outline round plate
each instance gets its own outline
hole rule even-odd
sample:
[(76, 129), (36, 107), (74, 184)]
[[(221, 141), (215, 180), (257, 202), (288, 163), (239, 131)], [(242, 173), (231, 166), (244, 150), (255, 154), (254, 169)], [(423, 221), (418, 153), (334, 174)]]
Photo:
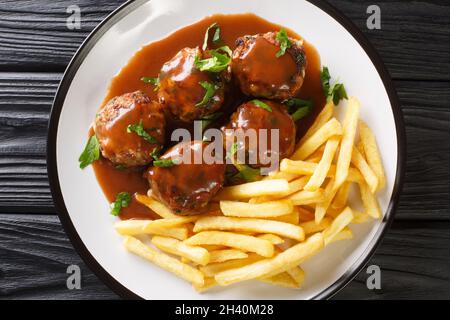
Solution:
[[(405, 153), (404, 126), (392, 83), (378, 56), (356, 27), (329, 5), (321, 1), (259, 0), (194, 0), (137, 0), (124, 4), (97, 27), (85, 42), (72, 60), (59, 87), (51, 115), (48, 140), (48, 170), (53, 197), (63, 225), (77, 251), (92, 270), (115, 291), (124, 297), (155, 299), (297, 299), (328, 298), (351, 280), (370, 258), (393, 217), (394, 209), (398, 201), (404, 167)], [(321, 55), (322, 64), (329, 67), (333, 75), (345, 84), (349, 94), (357, 96), (363, 104), (361, 117), (366, 120), (377, 136), (387, 174), (387, 187), (380, 195), (380, 203), (385, 216), (382, 220), (352, 227), (355, 235), (353, 241), (342, 241), (326, 248), (303, 266), (307, 275), (303, 290), (295, 290), (273, 287), (257, 282), (249, 282), (201, 294), (196, 293), (190, 285), (171, 274), (125, 251), (122, 245), (122, 238), (111, 228), (116, 219), (109, 214), (109, 206), (96, 180), (91, 167), (81, 171), (78, 166), (78, 157), (86, 142), (86, 135), (97, 110), (105, 95), (111, 79), (143, 45), (162, 38), (180, 28), (191, 24), (209, 15), (217, 13), (229, 14), (253, 12), (272, 22), (283, 25), (295, 31), (315, 46)]]

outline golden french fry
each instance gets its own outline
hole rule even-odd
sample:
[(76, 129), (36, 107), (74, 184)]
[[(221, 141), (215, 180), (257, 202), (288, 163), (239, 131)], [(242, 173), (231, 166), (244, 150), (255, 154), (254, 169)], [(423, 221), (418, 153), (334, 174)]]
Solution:
[(331, 225), (331, 221), (330, 219), (325, 217), (317, 224), (314, 220), (306, 222), (301, 223), (300, 226), (304, 231), (306, 235), (314, 234), (315, 233), (320, 232), (326, 229)]
[(354, 218), (352, 222), (354, 224), (360, 224), (364, 223), (368, 221), (370, 217), (368, 214), (364, 213), (354, 210), (353, 211)]
[(273, 245), (277, 245), (282, 244), (285, 242), (283, 239), (276, 235), (272, 234), (264, 234), (257, 236), (257, 238), (266, 240), (270, 241)]
[[(354, 147), (360, 152), (362, 156), (366, 159), (365, 151), (364, 150), (364, 146), (362, 142), (363, 141), (359, 141)], [(361, 119), (360, 122), (358, 123), (361, 123)], [(359, 127), (360, 129), (360, 126)], [(361, 133), (361, 130), (360, 131)]]
[(204, 280), (204, 284), (200, 286), (201, 285), (197, 285), (193, 284), (194, 289), (199, 293), (202, 293), (218, 285), (214, 278), (205, 278)]
[(335, 218), (329, 227), (325, 230), (323, 232), (324, 241), (325, 245), (328, 245), (338, 233), (339, 233), (352, 222), (353, 218), (354, 218), (352, 210), (350, 207), (347, 207)]
[(196, 221), (199, 217), (180, 217), (178, 218), (173, 218), (153, 220), (129, 220), (119, 221), (114, 224), (114, 227), (117, 232), (122, 235), (129, 235), (131, 236), (143, 234), (153, 234), (152, 230), (159, 230), (163, 228), (168, 228), (177, 227), (184, 224)]
[(337, 209), (342, 209), (346, 206), (350, 189), (352, 183), (349, 181), (345, 181), (342, 185), (337, 192), (334, 200), (331, 205), (332, 208)]
[(304, 281), (305, 277), (305, 273), (303, 269), (299, 267), (295, 267), (286, 271), (291, 277), (292, 277), (299, 287), (301, 287)]
[(303, 143), (300, 148), (296, 150), (294, 154), (291, 158), (294, 160), (304, 160), (313, 153), (322, 145), (329, 139), (334, 136), (341, 136), (343, 132), (342, 126), (337, 119), (332, 118)]
[(301, 286), (290, 276), (290, 274), (286, 272), (282, 272), (282, 273), (270, 277), (264, 278), (257, 279), (259, 280), (259, 281), (273, 285), (289, 288), (297, 289)]
[(307, 222), (315, 219), (315, 214), (307, 209), (303, 207), (296, 207), (297, 210), (299, 214), (299, 222)]
[(346, 180), (348, 175), (355, 137), (358, 124), (358, 120), (360, 109), (360, 103), (355, 97), (350, 97), (348, 101), (346, 113), (345, 118), (343, 124), (343, 134), (336, 167), (335, 183), (336, 189), (340, 187)]
[(220, 201), (220, 207), (222, 211), (225, 216), (238, 217), (260, 218), (264, 218), (277, 217), (289, 214), (293, 212), (294, 208), (292, 202), (288, 200), (280, 200), (276, 201), (272, 201), (264, 203), (260, 203), (254, 204), (242, 202), (228, 201)]
[(307, 158), (304, 161), (317, 163), (322, 159), (325, 148), (325, 146), (323, 145), (312, 154)]
[(299, 143), (299, 146), (303, 145), (308, 138), (309, 138), (321, 128), (332, 118), (334, 109), (334, 106), (333, 102), (328, 102), (323, 109), (316, 118), (314, 122), (302, 138)]
[(369, 127), (363, 121), (359, 121), (359, 126), (361, 139), (361, 143), (363, 147), (366, 158), (370, 166), (377, 176), (379, 181), (378, 190), (380, 190), (384, 188), (386, 184), (386, 178), (384, 169), (382, 161), (376, 140), (375, 136)]
[(343, 240), (348, 240), (353, 239), (353, 233), (350, 228), (346, 227), (344, 229), (337, 234), (330, 240), (329, 244), (335, 242)]
[(231, 200), (229, 199), (238, 200), (249, 199), (249, 198), (276, 194), (285, 192), (289, 190), (289, 185), (287, 180), (281, 179), (276, 179), (272, 180), (264, 180), (233, 186), (223, 188), (221, 192), (215, 197), (215, 200)]
[(307, 191), (313, 192), (317, 190), (321, 187), (327, 176), (330, 168), (337, 149), (339, 145), (339, 138), (332, 138), (327, 141), (323, 155), (314, 172), (310, 179), (304, 188)]
[(299, 220), (299, 212), (297, 208), (298, 207), (294, 207), (294, 211), (290, 214), (277, 217), (272, 217), (267, 219), (283, 222), (284, 222), (292, 224), (298, 224)]
[(378, 219), (382, 217), (381, 209), (378, 202), (377, 198), (372, 194), (369, 188), (365, 182), (361, 182), (363, 183), (359, 183), (359, 187), (361, 198), (362, 201), (365, 209), (365, 212), (373, 218)]
[(199, 286), (204, 286), (204, 277), (202, 273), (198, 270), (194, 268), (187, 264), (185, 264), (176, 259), (165, 254), (152, 249), (139, 240), (133, 237), (126, 236), (124, 240), (124, 245), (127, 250), (149, 261), (170, 272), (171, 272), (187, 281)]
[(157, 224), (152, 223), (160, 220), (150, 221), (146, 222), (148, 223), (143, 223), (140, 221), (136, 223), (132, 220), (127, 221), (123, 221), (116, 223), (115, 228), (118, 233), (122, 235), (133, 236), (143, 234), (150, 234), (170, 237), (175, 239), (184, 240), (188, 238), (188, 234), (189, 232), (187, 226), (171, 227), (162, 227)]
[(302, 190), (308, 181), (309, 177), (302, 177), (289, 182), (289, 190), (286, 192), (282, 193), (272, 196), (265, 196), (261, 197), (253, 198), (249, 200), (249, 203), (262, 203), (271, 201), (283, 198)]
[(178, 218), (180, 217), (173, 213), (170, 209), (160, 202), (150, 197), (143, 195), (137, 194), (136, 196), (136, 200), (149, 208), (154, 212), (160, 216), (164, 218)]
[(186, 240), (184, 241), (188, 245), (222, 245), (233, 248), (248, 252), (254, 252), (264, 257), (272, 257), (274, 253), (274, 247), (272, 243), (266, 240), (256, 238), (256, 237), (235, 233), (219, 231), (204, 231), (194, 235)]
[(217, 274), (224, 271), (233, 269), (241, 267), (255, 262), (264, 259), (264, 258), (256, 254), (252, 253), (247, 255), (249, 256), (244, 259), (231, 260), (219, 263), (215, 263), (200, 267), (200, 271), (207, 277), (213, 277)]
[(279, 254), (272, 258), (259, 261), (253, 263), (242, 267), (223, 271), (215, 275), (215, 278), (218, 283), (223, 286), (232, 284), (238, 282), (252, 279), (267, 278), (286, 271), (297, 266), (322, 249), (324, 245), (323, 237), (321, 233), (317, 233), (305, 241), (294, 246)]
[(288, 197), (287, 199), (291, 200), (293, 204), (297, 206), (300, 205), (305, 205), (324, 201), (324, 191), (323, 189), (319, 189), (313, 192), (305, 191), (301, 191), (294, 194)]
[(210, 253), (210, 259), (209, 263), (216, 263), (223, 262), (231, 260), (242, 259), (248, 258), (248, 254), (242, 251), (234, 249), (226, 249), (222, 250), (218, 250), (212, 251)]
[(232, 231), (238, 231), (260, 233), (270, 233), (275, 234), (300, 241), (303, 241), (305, 237), (304, 233), (301, 227), (291, 224), (272, 220), (224, 217), (206, 217), (198, 220), (195, 225), (194, 232), (199, 232), (209, 230)]
[(351, 163), (357, 168), (358, 168), (365, 180), (369, 187), (371, 192), (375, 193), (378, 187), (379, 182), (377, 176), (366, 161), (363, 156), (358, 150), (359, 149), (354, 148), (351, 160)]
[(205, 249), (201, 247), (195, 247), (186, 245), (184, 242), (172, 238), (157, 236), (152, 237), (152, 243), (159, 249), (168, 253), (180, 256), (185, 258), (193, 262), (202, 265), (207, 265), (210, 261), (210, 253)]
[(331, 203), (337, 192), (336, 186), (333, 179), (331, 179), (328, 183), (324, 193), (324, 200), (316, 205), (315, 212), (315, 221), (318, 225), (319, 224), (326, 214), (328, 209), (329, 208)]
[(299, 177), (297, 176), (299, 175), (287, 173), (279, 171), (276, 171), (269, 174), (269, 175), (263, 178), (263, 181), (272, 180), (285, 180), (289, 182)]

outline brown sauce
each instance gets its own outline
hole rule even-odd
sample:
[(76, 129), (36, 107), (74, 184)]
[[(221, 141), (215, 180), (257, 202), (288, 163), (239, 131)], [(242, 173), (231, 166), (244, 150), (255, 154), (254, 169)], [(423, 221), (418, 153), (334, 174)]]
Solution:
[[(234, 50), (236, 39), (245, 35), (251, 35), (279, 30), (281, 26), (267, 21), (253, 14), (240, 14), (238, 15), (214, 15), (206, 18), (194, 24), (181, 29), (161, 40), (145, 46), (135, 54), (117, 76), (112, 79), (104, 104), (114, 97), (137, 90), (141, 90), (153, 98), (157, 97), (152, 85), (144, 84), (140, 79), (145, 76), (150, 77), (157, 77), (162, 66), (184, 47), (196, 47), (202, 45), (206, 29), (215, 22), (221, 26), (221, 37), (225, 45)], [(105, 159), (94, 162), (93, 166), (97, 179), (109, 202), (113, 202), (118, 193), (123, 192), (146, 194), (149, 188), (148, 182), (143, 176), (142, 171), (121, 171)], [(300, 92), (299, 97), (305, 99), (312, 99), (314, 103), (314, 111), (306, 118), (301, 120), (298, 127), (297, 138), (301, 137), (311, 125), (317, 115), (322, 109), (326, 102), (322, 92), (320, 77), (321, 64), (319, 55), (315, 48), (305, 40), (304, 47), (307, 60), (307, 67), (303, 85)], [(134, 199), (127, 208), (122, 208), (120, 219), (155, 219), (155, 214)], [(215, 127), (225, 124), (228, 120), (230, 114), (246, 99), (235, 87), (228, 92), (223, 110), (225, 114), (223, 119), (219, 120)], [(181, 126), (189, 128), (189, 126), (168, 120), (166, 140), (170, 140), (171, 130)], [(288, 30), (289, 37), (302, 38), (292, 31)]]

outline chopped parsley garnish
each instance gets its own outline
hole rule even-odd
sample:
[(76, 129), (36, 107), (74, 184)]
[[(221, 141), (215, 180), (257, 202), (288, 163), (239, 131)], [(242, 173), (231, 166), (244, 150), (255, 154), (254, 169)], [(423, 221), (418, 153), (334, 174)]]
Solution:
[(159, 160), (160, 154), (162, 150), (162, 146), (158, 146), (160, 147), (155, 147), (150, 154), (150, 155), (153, 159), (155, 161)]
[(158, 143), (158, 141), (144, 130), (143, 124), (143, 120), (141, 119), (139, 123), (140, 124), (136, 124), (130, 125), (127, 127), (127, 132), (130, 133), (134, 133), (143, 138), (148, 142), (152, 144), (154, 144)]
[(124, 208), (128, 207), (131, 201), (131, 195), (127, 192), (122, 192), (118, 194), (117, 194), (115, 202), (111, 203), (111, 213), (114, 217), (119, 215), (122, 208)]
[(94, 135), (89, 138), (84, 150), (80, 156), (79, 159), (79, 165), (82, 170), (100, 158), (100, 144), (96, 136)]
[(285, 29), (281, 29), (277, 34), (276, 39), (279, 43), (280, 45), (280, 50), (277, 52), (276, 57), (278, 58), (284, 55), (285, 54), (287, 49), (290, 48), (291, 48), (292, 44), (289, 38)]
[(215, 30), (214, 33), (212, 40), (213, 43), (216, 44), (220, 42), (220, 37), (221, 31), (220, 27), (217, 23), (213, 23), (212, 25), (208, 27), (205, 34), (204, 41), (202, 48), (205, 51), (207, 49), (208, 45), (210, 31)]
[(156, 167), (163, 167), (165, 168), (174, 166), (179, 164), (180, 163), (176, 160), (172, 159), (161, 159), (153, 162), (153, 165)]
[(340, 101), (340, 100), (345, 99), (349, 99), (348, 98), (344, 85), (341, 83), (334, 83), (332, 86), (330, 83), (331, 77), (329, 71), (329, 70), (325, 65), (322, 69), (321, 74), (321, 78), (322, 86), (324, 94), (327, 99), (327, 102), (333, 101), (334, 105), (338, 105)]
[(142, 81), (145, 83), (150, 84), (155, 86), (155, 91), (157, 91), (158, 90), (160, 85), (160, 81), (159, 77), (142, 77), (141, 80)]
[(202, 130), (204, 130), (214, 121), (220, 118), (223, 114), (222, 112), (217, 112), (205, 116), (201, 119), (202, 123)]
[(211, 56), (211, 58), (201, 59), (197, 56), (194, 63), (197, 69), (201, 71), (207, 71), (217, 73), (222, 71), (226, 69), (230, 65), (232, 53), (231, 49), (228, 46), (224, 46), (214, 50), (209, 50), (208, 52)]
[(258, 107), (259, 107), (266, 110), (270, 112), (272, 112), (272, 108), (267, 104), (260, 100), (256, 99), (254, 100), (252, 100), (251, 103), (252, 103)]
[(296, 98), (292, 98), (284, 101), (283, 102), (287, 107), (290, 114), (294, 121), (297, 121), (305, 117), (312, 111), (313, 107), (313, 102), (310, 100), (304, 100)]
[(219, 88), (216, 84), (207, 82), (208, 81), (201, 81), (203, 82), (199, 82), (199, 83), (206, 91), (202, 101), (196, 104), (196, 107), (199, 107), (204, 106), (208, 104), (215, 94), (216, 90)]

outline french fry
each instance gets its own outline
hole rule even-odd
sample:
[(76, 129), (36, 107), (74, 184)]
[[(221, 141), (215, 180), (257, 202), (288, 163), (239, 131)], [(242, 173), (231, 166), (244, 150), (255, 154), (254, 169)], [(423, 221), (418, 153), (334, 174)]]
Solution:
[(181, 217), (177, 218), (173, 218), (153, 220), (129, 220), (119, 221), (114, 224), (114, 227), (117, 232), (122, 235), (129, 235), (131, 236), (143, 234), (153, 234), (152, 230), (160, 230), (160, 229), (176, 227), (192, 222), (196, 221), (199, 217)]
[(201, 247), (195, 247), (186, 245), (184, 242), (171, 238), (158, 236), (154, 236), (151, 241), (157, 248), (168, 253), (180, 256), (185, 258), (193, 262), (202, 265), (207, 265), (210, 261), (210, 253), (205, 249)]
[(198, 269), (207, 277), (213, 277), (217, 274), (227, 270), (235, 269), (255, 262), (265, 258), (253, 253), (249, 253), (247, 258), (244, 259), (230, 260), (223, 262), (210, 264), (206, 266), (202, 266)]
[(294, 154), (291, 158), (294, 160), (304, 160), (313, 153), (322, 145), (329, 139), (334, 136), (341, 136), (343, 132), (342, 126), (337, 119), (332, 118), (303, 143), (300, 148), (296, 150)]
[(127, 224), (122, 224), (116, 225), (116, 230), (119, 234), (123, 235), (132, 236), (143, 234), (150, 234), (154, 235), (165, 236), (173, 238), (180, 240), (184, 240), (188, 238), (189, 232), (187, 226), (172, 227), (166, 228), (168, 227), (161, 227), (157, 225), (151, 224), (151, 220), (143, 229), (141, 225), (133, 225), (133, 220), (129, 221), (123, 221)]
[(261, 239), (251, 236), (228, 232), (216, 231), (203, 231), (185, 240), (185, 244), (190, 245), (222, 245), (233, 248), (248, 252), (254, 252), (264, 257), (272, 257), (274, 253), (274, 248), (273, 244), (269, 241)]
[(348, 175), (355, 137), (358, 124), (358, 120), (360, 108), (360, 103), (355, 97), (350, 97), (348, 101), (346, 113), (345, 118), (343, 124), (343, 133), (340, 150), (339, 151), (336, 168), (335, 183), (336, 191), (346, 180)]
[(314, 234), (315, 233), (320, 232), (328, 228), (331, 224), (331, 220), (328, 218), (324, 218), (317, 224), (314, 220), (310, 221), (301, 223), (300, 226), (304, 231), (306, 235)]
[(384, 169), (382, 161), (376, 140), (376, 139), (370, 128), (363, 121), (359, 121), (359, 126), (361, 139), (361, 143), (363, 147), (366, 158), (370, 166), (377, 176), (379, 181), (378, 186), (378, 191), (384, 188), (386, 184), (386, 178)]
[(248, 258), (248, 254), (242, 251), (234, 249), (227, 249), (223, 250), (219, 250), (211, 251), (210, 254), (210, 258), (209, 263), (216, 263), (223, 262), (231, 260), (242, 259)]
[(336, 186), (333, 179), (331, 179), (328, 183), (324, 193), (324, 200), (316, 205), (315, 212), (315, 220), (316, 224), (319, 224), (326, 214), (328, 209), (329, 208), (331, 203), (337, 192)]
[(297, 210), (299, 214), (299, 222), (307, 222), (315, 219), (315, 217), (314, 213), (303, 207), (296, 207)]
[(294, 246), (279, 254), (272, 258), (259, 261), (237, 268), (223, 271), (215, 275), (215, 279), (220, 285), (225, 286), (238, 282), (247, 280), (271, 277), (277, 274), (284, 272), (297, 266), (322, 249), (324, 245), (323, 237), (321, 233), (317, 233), (305, 241)]
[(331, 242), (337, 234), (338, 234), (346, 227), (351, 223), (354, 217), (353, 215), (352, 208), (348, 207), (341, 212), (333, 221), (330, 226), (325, 230), (323, 231), (323, 235), (325, 246), (331, 243)]
[(220, 206), (221, 210), (225, 216), (235, 217), (264, 218), (277, 217), (289, 214), (293, 212), (294, 208), (292, 202), (288, 200), (279, 200), (277, 201), (270, 201), (270, 202), (254, 204), (242, 202), (228, 201), (221, 201)]
[(334, 200), (331, 205), (332, 208), (337, 209), (342, 209), (345, 207), (348, 200), (348, 197), (350, 189), (352, 183), (349, 181), (345, 181), (342, 185), (337, 192)]
[(204, 279), (204, 283), (203, 285), (199, 285), (193, 284), (194, 289), (199, 293), (202, 293), (218, 285), (214, 278), (206, 278)]
[(324, 201), (324, 191), (323, 189), (319, 189), (313, 192), (305, 191), (301, 191), (290, 196), (287, 199), (291, 200), (293, 204), (297, 206), (300, 205), (305, 205)]
[(361, 198), (362, 201), (365, 209), (365, 212), (372, 217), (372, 218), (377, 219), (381, 218), (382, 216), (381, 210), (377, 199), (371, 192), (369, 188), (365, 182), (361, 183), (359, 183), (359, 187)]
[(354, 218), (352, 221), (353, 224), (361, 224), (367, 222), (370, 218), (370, 216), (368, 214), (364, 213), (354, 210), (353, 211)]
[(264, 180), (233, 186), (223, 188), (221, 192), (216, 196), (215, 200), (231, 200), (229, 199), (238, 200), (248, 199), (250, 198), (277, 194), (287, 192), (289, 189), (289, 185), (287, 180), (281, 179), (275, 179), (271, 180)]
[(150, 197), (143, 195), (137, 194), (136, 196), (136, 200), (149, 208), (154, 212), (163, 218), (178, 218), (180, 217), (173, 213), (170, 209), (160, 202)]
[(265, 196), (261, 197), (253, 198), (249, 200), (249, 203), (262, 203), (277, 200), (288, 196), (299, 191), (303, 190), (304, 187), (308, 181), (309, 177), (302, 177), (289, 182), (289, 190), (286, 192), (273, 196)]
[(353, 233), (350, 228), (346, 227), (344, 229), (337, 234), (330, 240), (329, 244), (332, 243), (343, 240), (348, 240), (353, 239)]
[(359, 149), (354, 148), (351, 160), (351, 163), (357, 168), (358, 168), (365, 180), (369, 187), (371, 192), (375, 193), (378, 188), (379, 181), (377, 176), (366, 161), (363, 156), (358, 150)]
[(304, 161), (317, 163), (322, 159), (325, 148), (325, 146), (323, 145), (320, 147), (312, 154), (307, 158)]
[(303, 269), (299, 267), (295, 267), (286, 271), (294, 280), (297, 283), (298, 287), (301, 287), (304, 281), (305, 277), (305, 273)]
[(326, 144), (322, 159), (321, 159), (316, 168), (313, 174), (308, 182), (304, 188), (307, 191), (313, 192), (317, 190), (321, 187), (327, 176), (330, 168), (337, 149), (339, 145), (339, 138), (333, 138), (328, 140)]
[(257, 238), (266, 240), (270, 241), (273, 245), (279, 245), (284, 243), (285, 242), (283, 239), (276, 235), (272, 234), (264, 234), (257, 236)]
[(294, 211), (291, 213), (290, 214), (277, 217), (272, 217), (268, 219), (273, 220), (287, 223), (294, 224), (298, 224), (299, 220), (299, 212), (297, 208), (298, 207), (294, 207)]
[(285, 180), (289, 182), (299, 177), (297, 176), (299, 175), (287, 173), (279, 171), (274, 171), (276, 172), (272, 172), (267, 176), (262, 179), (263, 181), (272, 180)]
[(124, 245), (127, 250), (151, 262), (168, 271), (173, 273), (183, 279), (194, 284), (194, 285), (203, 286), (204, 284), (204, 277), (202, 273), (198, 270), (194, 268), (187, 264), (182, 263), (178, 260), (158, 251), (154, 250), (139, 240), (133, 237), (126, 236), (124, 240)]
[(260, 280), (259, 281), (273, 285), (288, 288), (297, 289), (301, 286), (290, 276), (290, 274), (286, 272), (282, 272), (282, 273), (270, 277), (258, 279)]
[(200, 219), (195, 223), (194, 232), (199, 232), (209, 230), (232, 231), (237, 231), (261, 233), (271, 233), (300, 241), (304, 241), (305, 235), (302, 228), (295, 225), (277, 221), (261, 219), (233, 218), (231, 217), (206, 217)]
[(323, 109), (316, 118), (314, 122), (302, 138), (299, 143), (299, 146), (304, 144), (307, 139), (309, 138), (316, 132), (321, 128), (332, 118), (334, 109), (335, 106), (334, 106), (333, 102), (328, 102)]

